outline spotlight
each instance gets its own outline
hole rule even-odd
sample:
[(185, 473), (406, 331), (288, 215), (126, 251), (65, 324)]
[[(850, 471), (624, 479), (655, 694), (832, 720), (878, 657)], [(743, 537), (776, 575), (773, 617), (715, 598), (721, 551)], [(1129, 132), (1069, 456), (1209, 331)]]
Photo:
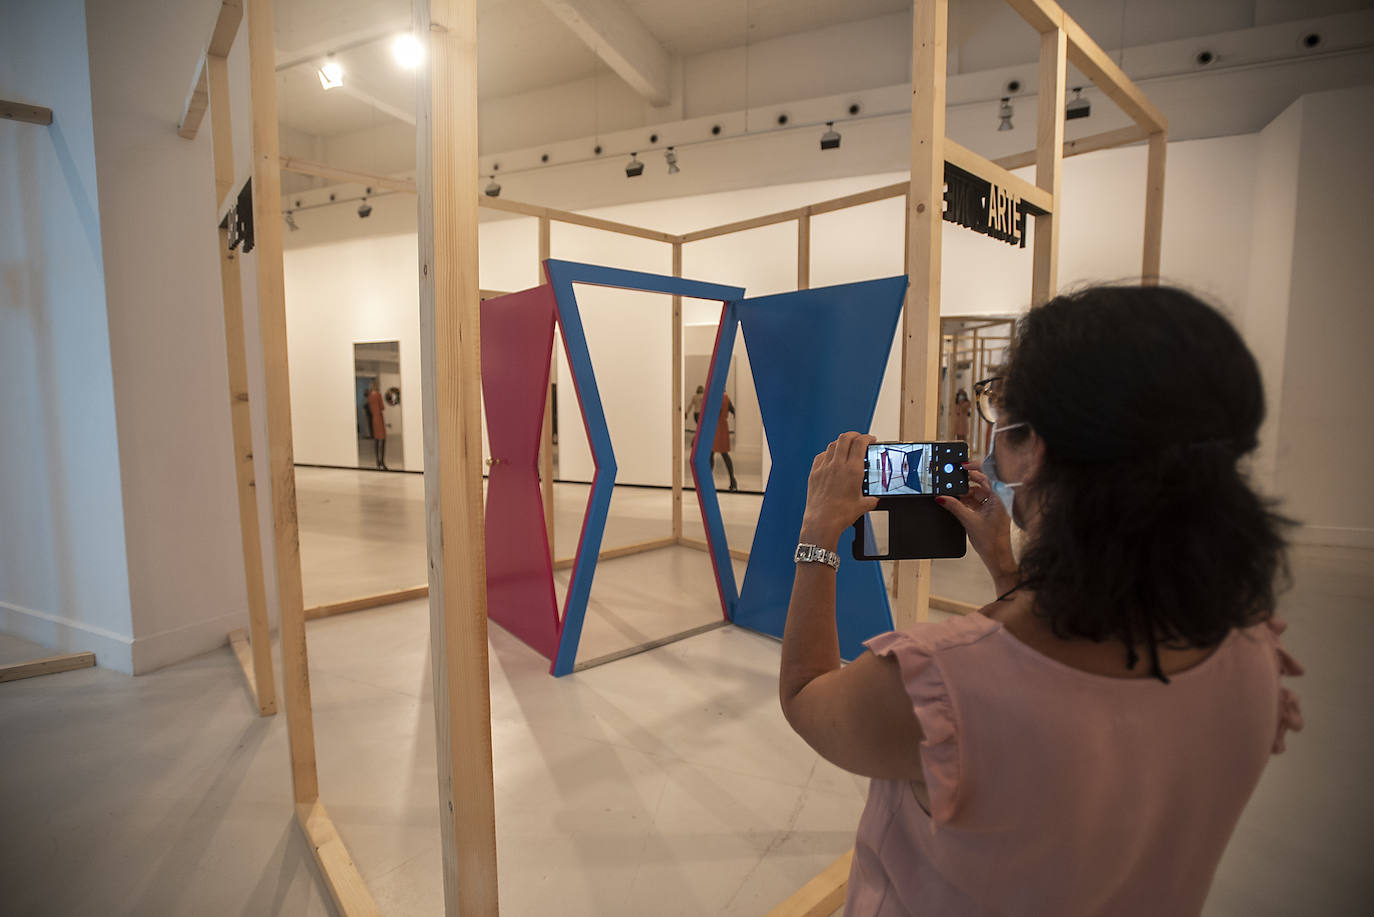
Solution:
[(636, 151), (631, 153), (631, 160), (625, 167), (626, 178), (640, 177), (644, 170), (644, 163), (638, 160)]
[(1066, 105), (1065, 120), (1071, 120), (1089, 117), (1091, 113), (1091, 102), (1081, 96), (1082, 87), (1074, 87), (1074, 98)]
[(1002, 97), (998, 114), (1000, 119), (998, 132), (1014, 130), (1012, 119), (1014, 112), (1013, 108), (1008, 97)]
[(841, 134), (833, 129), (833, 122), (826, 122), (827, 129), (822, 135), (820, 139), (820, 149), (825, 150), (838, 149), (841, 144)]
[(676, 174), (680, 172), (678, 164), (677, 155), (673, 147), (669, 146), (665, 152), (664, 156), (667, 167), (668, 174)]
[(394, 39), (391, 50), (396, 63), (404, 69), (411, 70), (416, 69), (424, 57), (424, 48), (416, 37), (410, 33), (402, 33)]
[(290, 231), (298, 231), (299, 227), (294, 218), (293, 211), (288, 210), (284, 212), (284, 219), (286, 224)]
[(343, 70), (340, 64), (332, 59), (332, 54), (329, 59), (319, 68), (318, 75), (323, 89), (327, 90), (341, 87), (343, 83)]
[(501, 185), (495, 179), (494, 173), (490, 178), (489, 183), (485, 186), (484, 191), (486, 196), (494, 198), (499, 196), (501, 192)]
[(368, 203), (364, 197), (357, 210), (357, 213), (360, 219), (366, 219), (371, 215), (373, 207)]

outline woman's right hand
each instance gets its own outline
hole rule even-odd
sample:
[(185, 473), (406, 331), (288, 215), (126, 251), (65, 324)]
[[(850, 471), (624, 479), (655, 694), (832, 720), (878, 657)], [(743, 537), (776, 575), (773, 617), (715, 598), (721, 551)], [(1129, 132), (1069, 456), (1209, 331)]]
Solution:
[(1000, 595), (1015, 586), (1017, 578), (1017, 565), (1011, 547), (1010, 529), (1011, 521), (1001, 502), (994, 493), (978, 461), (965, 464), (970, 479), (968, 492), (960, 497), (941, 496), (936, 498), (938, 503), (957, 518), (965, 529), (972, 547), (982, 560), (993, 578)]

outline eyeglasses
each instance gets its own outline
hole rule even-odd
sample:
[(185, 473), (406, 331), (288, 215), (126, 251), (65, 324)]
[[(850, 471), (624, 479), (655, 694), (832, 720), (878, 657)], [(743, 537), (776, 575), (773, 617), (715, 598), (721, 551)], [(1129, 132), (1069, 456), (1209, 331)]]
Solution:
[(988, 423), (996, 425), (1004, 413), (1002, 407), (1002, 377), (998, 376), (976, 382), (973, 387), (974, 397), (979, 415)]

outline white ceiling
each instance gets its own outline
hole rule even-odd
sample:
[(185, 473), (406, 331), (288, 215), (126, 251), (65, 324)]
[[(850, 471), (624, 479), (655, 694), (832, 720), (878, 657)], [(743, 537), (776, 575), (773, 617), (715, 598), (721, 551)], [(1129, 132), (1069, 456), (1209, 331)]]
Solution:
[[(322, 90), (311, 63), (279, 71), (279, 113), (284, 126), (325, 138), (398, 121), (357, 96), (362, 93), (401, 113), (414, 113), (414, 76), (393, 64), (388, 35), (406, 28), (411, 16), (409, 0), (276, 0), (277, 60), (284, 61), (358, 43), (334, 56), (345, 69), (347, 92)], [(669, 54), (680, 57), (740, 46), (747, 40), (756, 42), (909, 9), (912, 0), (621, 0)], [(486, 101), (585, 78), (607, 66), (548, 9), (542, 0), (479, 0), (479, 93)], [(1062, 5), (1107, 49), (1164, 41), (1367, 7), (1372, 0), (1063, 0)], [(1036, 37), (1003, 0), (950, 0), (951, 69), (969, 72), (1033, 60), (1037, 51)]]

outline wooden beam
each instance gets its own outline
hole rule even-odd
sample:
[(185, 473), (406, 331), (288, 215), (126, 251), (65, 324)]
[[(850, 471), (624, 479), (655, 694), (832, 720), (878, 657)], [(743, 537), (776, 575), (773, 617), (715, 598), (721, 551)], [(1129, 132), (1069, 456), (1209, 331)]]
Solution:
[(248, 20), (253, 151), (252, 183), (256, 245), (258, 307), (266, 383), (266, 407), (274, 533), (274, 562), (278, 594), (288, 735), (294, 802), (310, 804), (318, 800), (318, 780), (303, 609), (303, 599), (296, 503), (283, 268), (280, 169), (274, 52), (273, 0), (249, 0)]
[(227, 58), (232, 48), (243, 17), (243, 0), (222, 0), (220, 7), (207, 49), (207, 54), (223, 58)]
[(311, 606), (304, 609), (304, 616), (307, 621), (320, 619), (342, 614), (384, 606), (427, 597), (429, 593), (428, 584), (378, 593), (347, 600)]
[[(540, 464), (542, 497), (549, 552), (551, 557), (555, 551), (554, 461), (553, 425), (555, 372), (557, 365), (556, 355), (551, 354), (549, 383), (546, 390), (546, 399), (541, 434)], [(544, 263), (551, 255), (551, 225), (548, 216), (539, 217), (538, 232), (538, 255), (537, 276), (540, 283), (544, 282)]]
[(662, 106), (671, 102), (671, 56), (654, 35), (622, 0), (543, 0), (544, 5), (632, 88), (652, 105)]
[(807, 212), (807, 208), (795, 208), (787, 210), (686, 233), (680, 237), (683, 242), (688, 243), (799, 219)]
[(78, 652), (69, 654), (62, 654), (23, 662), (0, 665), (0, 683), (95, 666), (96, 660), (93, 652)]
[(1042, 33), (1061, 27), (1065, 15), (1061, 7), (1053, 0), (1007, 0), (1008, 4), (1035, 30)]
[[(684, 546), (703, 551), (710, 552), (709, 544), (703, 540), (688, 536), (683, 536), (678, 539), (678, 543)], [(730, 548), (729, 553), (733, 559), (748, 562), (751, 552)]]
[(1063, 140), (1065, 117), (1066, 53), (1067, 39), (1065, 30), (1056, 28), (1041, 33), (1038, 93), (1036, 184), (1050, 199), (1049, 213), (1034, 216), (1034, 237), (1032, 283), (1032, 306), (1043, 305), (1058, 292), (1058, 256), (1060, 225), (1059, 207), (1062, 177)]
[(191, 89), (183, 109), (183, 114), (178, 125), (178, 135), (184, 139), (192, 139), (196, 137), (205, 112), (209, 104), (206, 61), (202, 56), (196, 72)]
[(308, 841), (312, 854), (323, 877), (337, 912), (344, 917), (379, 917), (380, 911), (375, 902), (322, 803), (317, 800), (312, 803), (297, 803), (296, 818)]
[(0, 118), (8, 120), (44, 125), (51, 125), (53, 120), (52, 109), (27, 103), (8, 100), (0, 100)]
[[(681, 538), (683, 527), (683, 501), (684, 465), (683, 448), (685, 412), (683, 401), (683, 326), (682, 297), (674, 295), (672, 299), (671, 317), (670, 378), (671, 391), (669, 405), (672, 415), (672, 422), (669, 427), (672, 432), (671, 452), (672, 470), (671, 482), (672, 490), (672, 506), (671, 513), (673, 539)], [(681, 278), (683, 267), (683, 244), (680, 240), (672, 243), (672, 275)]]
[[(253, 672), (249, 682), (261, 717), (277, 713), (275, 673), (273, 668), (255, 474), (241, 277), (238, 252), (229, 250), (227, 227), (218, 230), (222, 302), (225, 330), (225, 349), (237, 499), (251, 642), (234, 650), (250, 649)], [(216, 200), (222, 200), (232, 189), (235, 177), (227, 61), (223, 56), (206, 56), (207, 95), (210, 101), (212, 154)]]
[(1167, 137), (1166, 133), (1160, 131), (1150, 135), (1147, 164), (1147, 188), (1144, 221), (1144, 235), (1142, 261), (1142, 283), (1146, 285), (1158, 285), (1160, 280)]
[(909, 182), (900, 182), (815, 203), (804, 209), (813, 216), (850, 208), (905, 195), (910, 187)]
[[(651, 551), (674, 545), (678, 542), (676, 537), (666, 537), (631, 544), (601, 551), (598, 557), (598, 561), (606, 561)], [(576, 561), (575, 557), (557, 559), (552, 566), (554, 570), (568, 569), (574, 566)]]
[(964, 147), (952, 140), (944, 138), (944, 153), (945, 161), (1007, 190), (1035, 206), (1048, 211), (1052, 211), (1054, 203), (1049, 193), (975, 152)]
[[(1134, 125), (1128, 127), (1094, 134), (1063, 142), (1063, 156), (1068, 157), (1127, 145), (1149, 139), (1149, 131)], [(1009, 170), (1017, 169), (1037, 164), (1037, 150), (1033, 149), (992, 160), (994, 164)]]
[[(229, 632), (228, 637), (231, 649), (240, 665), (247, 687), (255, 705), (258, 705), (258, 693), (256, 676), (253, 665), (252, 650), (246, 630), (242, 629), (237, 629)], [(260, 708), (259, 715), (263, 715)]]
[[(1072, 17), (1064, 13), (1063, 28), (1066, 33), (1068, 62), (1086, 76), (1140, 126), (1152, 132), (1167, 132), (1167, 119), (1121, 69)], [(1061, 96), (1057, 102), (1062, 109), (1064, 102)]]
[[(932, 440), (937, 426), (944, 171), (947, 156), (945, 130), (948, 0), (926, 0), (916, 5), (913, 20), (911, 179), (906, 221), (908, 274), (915, 279), (908, 289), (903, 316), (900, 435), (903, 441)], [(894, 625), (901, 630), (928, 617), (930, 560), (903, 560), (896, 563)]]
[(728, 626), (731, 622), (724, 620), (719, 620), (691, 628), (681, 632), (658, 638), (625, 649), (619, 650), (582, 662), (575, 663), (574, 672), (580, 672), (669, 645), (698, 635)]
[(428, 55), (416, 78), (419, 282), (427, 535), (429, 564), (430, 636), (445, 912), (450, 917), (495, 917), (498, 912), (497, 858), (488, 659), (480, 370), (480, 307), (478, 295), (478, 197), (472, 181), (478, 173), (477, 0), (415, 0), (412, 5), (415, 36), (428, 37)]
[(243, 16), (242, 0), (223, 0), (206, 50), (197, 62), (190, 92), (183, 108), (183, 114), (178, 123), (178, 135), (185, 139), (195, 139), (209, 101), (207, 83), (207, 59), (211, 57), (227, 58), (231, 50)]
[(940, 596), (931, 595), (929, 601), (931, 609), (964, 615), (980, 611), (982, 606), (967, 602)]
[(843, 905), (847, 889), (847, 882), (852, 867), (853, 849), (836, 860), (786, 900), (768, 912), (767, 917), (829, 917)]
[(344, 183), (354, 183), (381, 189), (410, 193), (416, 193), (416, 183), (412, 180), (394, 178), (378, 174), (333, 166), (327, 164), (304, 159), (282, 157), (281, 162), (281, 169), (291, 172), (325, 178)]
[(797, 222), (797, 290), (809, 289), (810, 285), (811, 225), (811, 216), (809, 212), (801, 214)]

